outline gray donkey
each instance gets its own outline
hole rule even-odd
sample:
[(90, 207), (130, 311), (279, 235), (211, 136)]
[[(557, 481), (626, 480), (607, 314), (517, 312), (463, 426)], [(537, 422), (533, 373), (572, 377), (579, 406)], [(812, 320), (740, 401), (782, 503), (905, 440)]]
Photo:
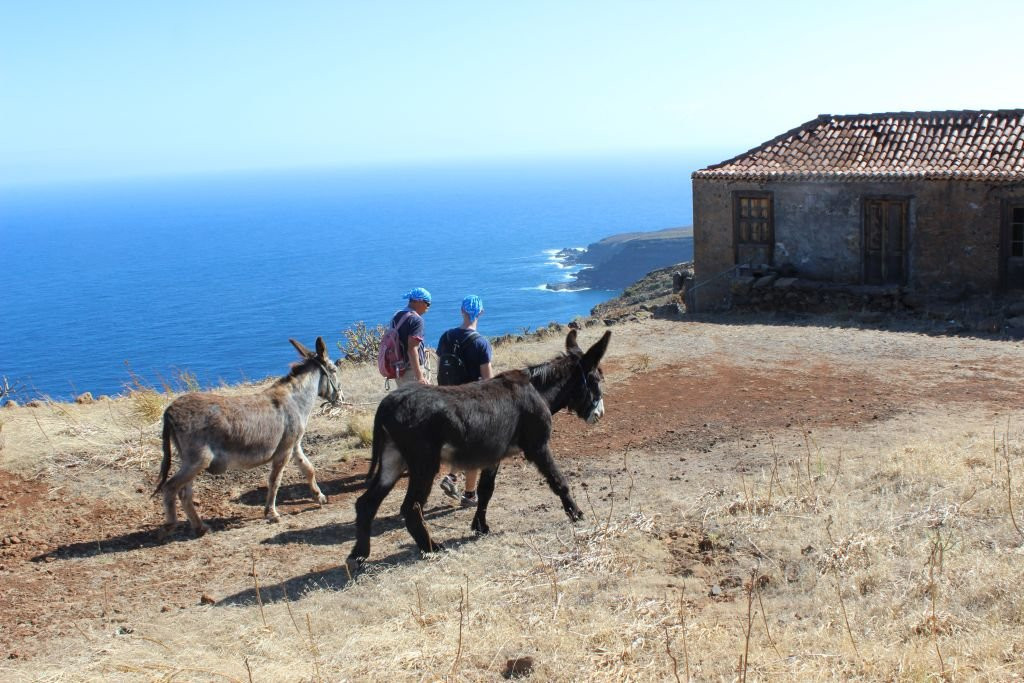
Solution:
[[(307, 480), (314, 498), (321, 504), (328, 501), (316, 483), (314, 469), (302, 450), (301, 441), (310, 415), (319, 397), (335, 405), (341, 395), (337, 382), (336, 368), (329, 358), (322, 338), (317, 337), (315, 354), (295, 340), (289, 340), (303, 359), (291, 366), (290, 373), (260, 393), (240, 396), (221, 396), (203, 393), (192, 393), (179, 397), (165, 410), (163, 420), (163, 456), (159, 481), (153, 495), (163, 491), (166, 520), (158, 535), (163, 540), (177, 525), (176, 497), (180, 497), (183, 507), (196, 536), (201, 536), (208, 530), (193, 506), (193, 481), (204, 469), (215, 475), (231, 469), (249, 469), (272, 461), (264, 514), (270, 521), (277, 521), (276, 498), (284, 467), (293, 455)], [(177, 447), (181, 463), (178, 471), (169, 479), (172, 439)]]

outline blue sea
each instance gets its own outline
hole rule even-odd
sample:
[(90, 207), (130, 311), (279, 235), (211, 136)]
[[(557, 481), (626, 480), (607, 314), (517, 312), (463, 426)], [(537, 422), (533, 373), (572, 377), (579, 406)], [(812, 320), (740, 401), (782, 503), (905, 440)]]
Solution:
[(335, 358), (342, 331), (360, 321), (385, 324), (413, 286), (430, 289), (434, 303), (426, 317), (428, 343), (459, 321), (459, 301), (468, 293), (480, 294), (486, 304), (480, 332), (492, 336), (574, 319), (618, 291), (549, 291), (544, 284), (566, 279), (570, 273), (552, 254), (563, 247), (581, 247), (615, 233), (685, 226), (692, 222), (690, 172), (713, 159), (665, 155), (642, 157), (269, 172), (0, 188), (0, 374), (19, 389), (19, 398), (42, 395), (64, 400), (80, 393), (118, 394), (134, 379), (157, 386), (187, 370), (204, 386), (282, 375), (297, 356), (287, 340), (293, 337), (311, 347), (320, 334)]

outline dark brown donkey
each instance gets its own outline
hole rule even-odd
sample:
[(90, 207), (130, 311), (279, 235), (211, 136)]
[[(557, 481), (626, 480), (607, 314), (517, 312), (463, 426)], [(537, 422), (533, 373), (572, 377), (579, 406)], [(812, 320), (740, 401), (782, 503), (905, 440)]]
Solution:
[[(158, 485), (153, 495), (163, 490), (166, 521), (160, 532), (161, 539), (174, 530), (177, 522), (176, 497), (180, 497), (185, 512), (196, 535), (201, 536), (208, 530), (193, 506), (193, 479), (204, 470), (218, 475), (230, 469), (249, 469), (272, 461), (264, 514), (271, 521), (277, 521), (276, 497), (284, 467), (293, 455), (306, 477), (314, 498), (321, 504), (328, 502), (316, 482), (313, 467), (303, 452), (301, 443), (309, 416), (320, 398), (335, 404), (340, 396), (335, 367), (329, 358), (322, 338), (317, 337), (315, 354), (293, 339), (289, 340), (303, 359), (293, 365), (289, 374), (258, 394), (238, 396), (221, 396), (203, 393), (189, 393), (175, 400), (165, 411), (163, 421), (163, 457)], [(177, 447), (181, 463), (178, 471), (169, 479), (172, 440)]]
[(583, 516), (569, 493), (568, 483), (557, 467), (549, 447), (553, 414), (565, 407), (592, 424), (605, 414), (600, 385), (603, 378), (599, 365), (610, 340), (610, 330), (585, 353), (577, 345), (575, 329), (566, 336), (566, 354), (544, 364), (502, 373), (490, 380), (455, 386), (408, 385), (387, 395), (378, 406), (374, 423), (372, 458), (368, 478), (368, 489), (356, 502), (356, 543), (347, 560), (349, 568), (357, 569), (369, 555), (371, 524), (381, 503), (404, 472), (409, 471), (408, 490), (401, 509), (408, 530), (423, 553), (441, 549), (443, 545), (432, 539), (421, 516), (442, 460), (462, 468), (482, 468), (478, 492), (478, 504), (471, 528), (480, 533), (489, 533), (485, 514), (494, 490), (496, 474), (501, 460), (520, 451), (543, 475), (552, 491), (558, 496), (569, 519), (575, 522)]

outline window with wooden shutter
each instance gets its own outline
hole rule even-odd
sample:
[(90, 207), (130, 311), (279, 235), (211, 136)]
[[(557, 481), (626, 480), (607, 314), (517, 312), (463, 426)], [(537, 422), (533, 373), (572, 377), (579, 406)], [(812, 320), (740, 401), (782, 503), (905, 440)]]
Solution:
[(734, 227), (736, 264), (768, 265), (772, 263), (774, 249), (773, 198), (770, 192), (754, 192), (750, 193), (734, 193)]

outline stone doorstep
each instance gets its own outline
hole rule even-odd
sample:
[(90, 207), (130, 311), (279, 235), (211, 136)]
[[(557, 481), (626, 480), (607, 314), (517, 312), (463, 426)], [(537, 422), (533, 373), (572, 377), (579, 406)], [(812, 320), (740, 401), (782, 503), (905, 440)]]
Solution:
[(777, 289), (788, 289), (792, 288), (799, 278), (792, 277), (780, 277), (775, 281), (774, 286)]

